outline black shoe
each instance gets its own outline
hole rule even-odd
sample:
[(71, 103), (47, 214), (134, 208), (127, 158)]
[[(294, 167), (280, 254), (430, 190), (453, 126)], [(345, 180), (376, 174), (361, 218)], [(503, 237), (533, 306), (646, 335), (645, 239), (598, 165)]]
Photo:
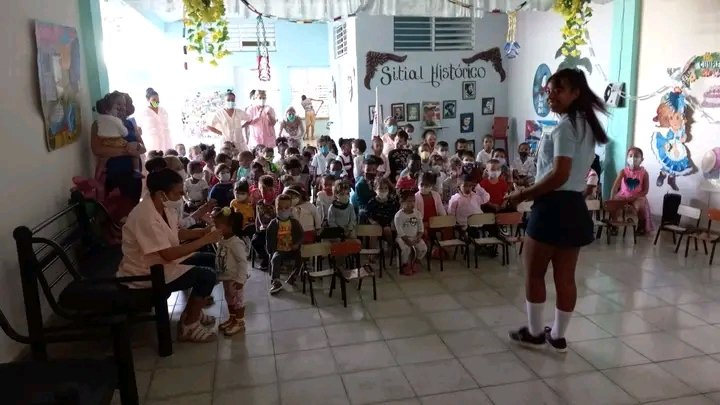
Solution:
[(553, 339), (551, 335), (551, 327), (545, 327), (545, 340), (558, 352), (563, 353), (567, 352), (567, 342), (565, 338)]
[(259, 266), (259, 270), (264, 271), (262, 272), (267, 272), (268, 270), (269, 265), (268, 261), (262, 261)]
[(272, 281), (269, 291), (270, 294), (275, 294), (283, 290), (283, 285), (281, 281), (277, 279)]
[(539, 347), (545, 344), (546, 340), (546, 335), (542, 334), (538, 336), (532, 336), (527, 326), (522, 328), (516, 331), (510, 331), (509, 334), (510, 339), (515, 342), (524, 346), (531, 347)]

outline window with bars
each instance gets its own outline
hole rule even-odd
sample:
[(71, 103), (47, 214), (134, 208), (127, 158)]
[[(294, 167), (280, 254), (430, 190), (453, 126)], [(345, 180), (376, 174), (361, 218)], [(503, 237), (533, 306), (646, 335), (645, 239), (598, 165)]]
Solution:
[(334, 50), (336, 59), (341, 57), (347, 54), (348, 48), (347, 30), (346, 23), (342, 23), (334, 27)]
[[(229, 52), (256, 52), (259, 44), (256, 19), (249, 20), (231, 19), (228, 25), (228, 29), (230, 39), (227, 44)], [(274, 21), (265, 19), (264, 21), (266, 44), (269, 51), (276, 51), (276, 34)]]
[(474, 19), (462, 17), (394, 17), (394, 29), (393, 38), (395, 51), (437, 51), (460, 50), (472, 50), (474, 46)]

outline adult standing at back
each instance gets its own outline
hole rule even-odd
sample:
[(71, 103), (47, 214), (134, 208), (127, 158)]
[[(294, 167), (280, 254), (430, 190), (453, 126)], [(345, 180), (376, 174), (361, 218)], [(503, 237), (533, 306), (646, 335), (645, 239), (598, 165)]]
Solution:
[(274, 126), (277, 121), (276, 114), (273, 108), (266, 104), (266, 92), (263, 90), (258, 90), (254, 93), (255, 101), (246, 111), (250, 119), (244, 124), (247, 128), (248, 136), (248, 141), (247, 145), (251, 149), (258, 145), (262, 145), (271, 147), (275, 147), (276, 136)]
[(317, 110), (321, 109), (324, 102), (323, 100), (318, 100), (306, 97), (305, 95), (301, 95), (301, 105), (305, 112), (305, 139), (313, 140), (314, 138), (315, 123), (316, 117), (316, 112), (314, 108), (313, 102), (317, 101), (321, 102)]
[[(561, 69), (548, 80), (549, 105), (552, 111), (562, 116), (558, 125), (549, 135), (543, 135), (539, 143), (536, 181), (534, 185), (514, 193), (506, 198), (512, 205), (527, 200), (534, 201), (527, 226), (524, 261), (526, 272), (526, 303), (529, 325), (509, 333), (513, 341), (529, 346), (539, 346), (547, 342), (560, 352), (568, 350), (565, 335), (576, 301), (575, 271), (580, 249), (594, 240), (593, 223), (582, 194), (585, 188), (585, 177), (593, 162), (595, 145), (607, 143), (608, 138), (595, 112), (608, 113), (601, 99), (592, 92), (583, 73), (575, 69)], [(555, 319), (552, 327), (544, 327), (543, 322), (543, 311), (546, 298), (545, 275), (550, 262), (553, 268), (553, 275), (557, 296)]]
[(158, 92), (151, 87), (146, 90), (146, 99), (148, 104), (145, 108), (141, 109), (137, 117), (141, 128), (143, 128), (143, 137), (145, 144), (146, 150), (158, 150), (163, 151), (173, 148), (173, 144), (170, 133), (169, 126), (169, 118), (168, 113), (164, 108), (160, 106), (160, 100)]
[(236, 96), (230, 89), (226, 93), (224, 107), (217, 110), (211, 119), (206, 129), (218, 135), (222, 136), (223, 141), (233, 142), (235, 146), (240, 152), (249, 150), (243, 128), (247, 123), (250, 118), (243, 110), (236, 108)]

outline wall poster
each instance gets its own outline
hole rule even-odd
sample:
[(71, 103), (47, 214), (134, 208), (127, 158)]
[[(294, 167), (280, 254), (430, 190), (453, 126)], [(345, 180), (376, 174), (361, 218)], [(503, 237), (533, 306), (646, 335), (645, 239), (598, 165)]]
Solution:
[(79, 136), (81, 128), (81, 112), (79, 102), (79, 98), (81, 74), (79, 39), (75, 28), (35, 21), (35, 34), (37, 46), (37, 59), (40, 93), (40, 98), (45, 126), (45, 140), (48, 151), (52, 151), (75, 142)]

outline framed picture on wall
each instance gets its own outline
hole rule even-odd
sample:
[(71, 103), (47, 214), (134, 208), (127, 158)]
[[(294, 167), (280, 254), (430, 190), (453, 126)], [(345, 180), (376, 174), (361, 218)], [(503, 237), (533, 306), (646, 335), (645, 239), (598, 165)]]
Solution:
[(476, 81), (463, 81), (462, 84), (462, 99), (465, 100), (472, 100), (476, 99)]
[(452, 119), (456, 118), (456, 100), (444, 100), (443, 103), (442, 118), (445, 119)]
[(409, 103), (406, 105), (407, 111), (407, 121), (410, 122), (419, 121), (420, 119), (420, 104), (418, 103)]
[(398, 121), (405, 121), (405, 104), (401, 103), (393, 103), (392, 105), (391, 103), (391, 108), (392, 116)]
[(438, 101), (423, 101), (422, 105), (423, 111), (423, 115), (422, 119), (426, 127), (430, 127), (439, 126), (441, 119), (442, 115), (441, 108), (441, 103)]
[(474, 132), (474, 113), (461, 113), (460, 116), (460, 133), (470, 133)]
[[(376, 111), (375, 110), (375, 105), (370, 105), (368, 109), (369, 113), (369, 123), (372, 124), (374, 123), (374, 119)], [(378, 117), (382, 120), (383, 120), (383, 107), (384, 106), (380, 105), (380, 109)]]
[(495, 111), (495, 98), (482, 98), (481, 102), (482, 108), (482, 114), (485, 115), (493, 115)]

